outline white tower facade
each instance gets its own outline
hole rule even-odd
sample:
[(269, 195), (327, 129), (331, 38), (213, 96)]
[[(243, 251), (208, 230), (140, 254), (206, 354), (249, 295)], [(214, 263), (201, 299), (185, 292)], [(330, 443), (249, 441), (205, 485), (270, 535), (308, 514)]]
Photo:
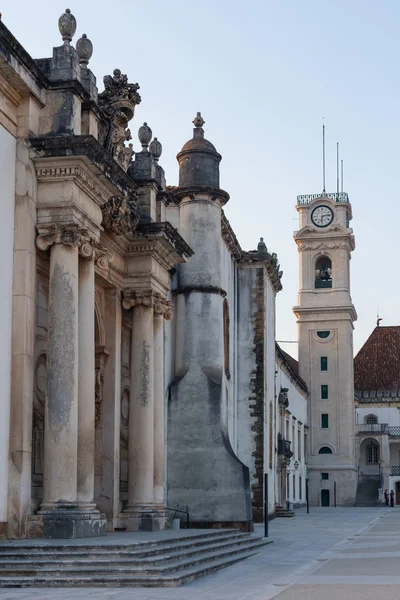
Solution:
[(298, 303), (294, 308), (299, 330), (299, 374), (307, 384), (309, 392), (308, 406), (310, 432), (308, 442), (309, 504), (318, 506), (353, 505), (357, 486), (357, 471), (355, 455), (353, 349), (353, 324), (357, 317), (350, 295), (350, 258), (355, 246), (354, 235), (348, 224), (353, 216), (347, 193), (324, 193), (317, 195), (298, 196), (299, 228), (293, 235), (298, 246), (300, 261), (300, 279)]

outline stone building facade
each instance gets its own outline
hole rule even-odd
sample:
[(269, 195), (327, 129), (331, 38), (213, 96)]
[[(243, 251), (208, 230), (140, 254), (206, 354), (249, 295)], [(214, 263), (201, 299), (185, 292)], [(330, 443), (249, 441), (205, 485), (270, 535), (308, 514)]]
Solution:
[(358, 466), (358, 479), (357, 504), (375, 504), (383, 501), (384, 490), (393, 491), (395, 504), (400, 506), (400, 326), (380, 326), (380, 318), (377, 325), (354, 359), (355, 393), (355, 412), (356, 454)]
[[(63, 44), (53, 49), (52, 58), (34, 60), (0, 20), (0, 173), (5, 231), (0, 241), (3, 263), (0, 326), (2, 337), (0, 420), (0, 534), (10, 537), (98, 537), (115, 528), (157, 530), (168, 526), (169, 508), (187, 510), (193, 525), (250, 527), (262, 517), (264, 471), (268, 473), (274, 491), (279, 452), (270, 441), (277, 419), (275, 368), (275, 298), (280, 289), (282, 274), (276, 257), (261, 240), (256, 251), (243, 252), (223, 210), (230, 196), (219, 187), (219, 153), (204, 137), (204, 122), (199, 112), (194, 120), (193, 138), (179, 151), (179, 186), (167, 186), (161, 164), (162, 146), (145, 122), (137, 131), (141, 149), (134, 152), (129, 125), (140, 102), (139, 86), (118, 70), (103, 78), (104, 90), (99, 93), (95, 77), (88, 67), (93, 48), (86, 35), (72, 45), (77, 22), (68, 9), (58, 20)], [(273, 513), (275, 496), (273, 491), (269, 510)]]

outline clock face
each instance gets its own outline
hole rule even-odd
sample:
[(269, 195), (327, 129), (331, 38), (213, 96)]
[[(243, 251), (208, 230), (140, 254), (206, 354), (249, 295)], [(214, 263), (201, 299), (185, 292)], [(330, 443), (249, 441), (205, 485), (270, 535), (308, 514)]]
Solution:
[(311, 215), (311, 219), (314, 224), (319, 227), (325, 227), (329, 225), (333, 220), (333, 212), (331, 208), (327, 206), (321, 206), (316, 207), (313, 211)]

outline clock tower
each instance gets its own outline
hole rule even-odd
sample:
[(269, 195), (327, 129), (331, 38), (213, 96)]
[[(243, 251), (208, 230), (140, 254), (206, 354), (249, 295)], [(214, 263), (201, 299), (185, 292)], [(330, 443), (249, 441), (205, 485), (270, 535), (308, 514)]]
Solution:
[(299, 374), (306, 382), (309, 390), (308, 407), (309, 413), (308, 460), (309, 492), (310, 504), (318, 506), (354, 505), (357, 483), (357, 470), (355, 454), (354, 406), (353, 348), (353, 324), (357, 317), (350, 295), (350, 256), (355, 247), (354, 235), (348, 224), (353, 216), (347, 193), (324, 193), (315, 195), (298, 196), (299, 228), (293, 235), (298, 246), (300, 262), (300, 286), (297, 305), (293, 309), (297, 319), (299, 334)]

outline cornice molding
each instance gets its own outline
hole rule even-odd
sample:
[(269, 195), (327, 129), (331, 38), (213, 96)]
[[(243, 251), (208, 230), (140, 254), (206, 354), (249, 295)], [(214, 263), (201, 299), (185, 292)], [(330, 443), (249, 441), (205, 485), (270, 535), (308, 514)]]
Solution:
[(36, 174), (38, 182), (44, 183), (49, 182), (56, 182), (62, 180), (72, 180), (97, 204), (101, 207), (108, 201), (110, 194), (107, 188), (98, 184), (98, 180), (85, 169), (78, 165), (51, 166), (40, 166), (36, 168)]

